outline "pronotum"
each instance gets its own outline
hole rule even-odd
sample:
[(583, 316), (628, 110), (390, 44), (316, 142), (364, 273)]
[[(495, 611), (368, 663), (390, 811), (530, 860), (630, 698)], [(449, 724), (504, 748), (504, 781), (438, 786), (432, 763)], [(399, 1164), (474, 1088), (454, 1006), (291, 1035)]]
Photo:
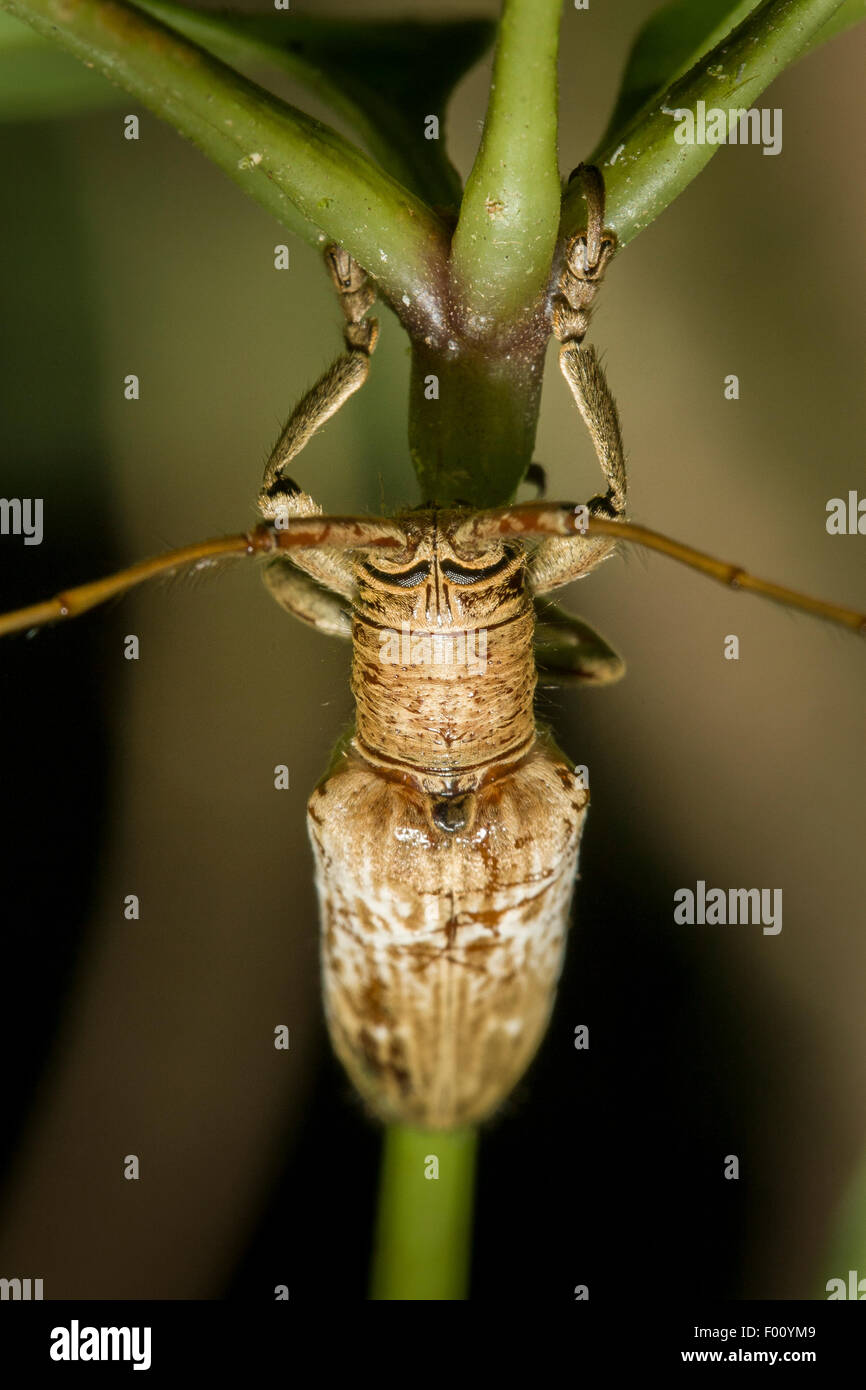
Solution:
[(383, 1119), (444, 1128), (482, 1121), (498, 1107), (528, 1066), (545, 1031), (562, 966), (579, 845), (590, 796), (581, 776), (536, 720), (533, 705), (537, 667), (598, 685), (622, 675), (621, 659), (587, 625), (556, 607), (545, 595), (589, 573), (613, 553), (619, 540), (654, 548), (718, 580), (863, 632), (864, 615), (786, 590), (624, 520), (627, 475), (617, 411), (593, 348), (584, 343), (592, 300), (616, 243), (604, 224), (603, 184), (597, 170), (586, 170), (588, 226), (570, 241), (550, 302), (550, 327), (560, 343), (560, 366), (595, 446), (607, 489), (584, 505), (538, 502), (482, 512), (426, 506), (390, 518), (328, 517), (287, 475), (286, 468), (320, 427), (365, 381), (379, 330), (368, 314), (375, 297), (366, 275), (339, 246), (328, 248), (327, 261), (344, 310), (346, 351), (294, 409), (267, 463), (259, 500), (264, 521), (250, 533), (187, 546), (0, 618), (0, 636), (76, 615), (152, 576), (230, 555), (266, 556), (265, 584), (285, 611), (327, 633), (352, 639), (356, 727), (340, 744), (307, 809), (321, 913), (321, 950), (326, 1014), (334, 1047), (370, 1108)]

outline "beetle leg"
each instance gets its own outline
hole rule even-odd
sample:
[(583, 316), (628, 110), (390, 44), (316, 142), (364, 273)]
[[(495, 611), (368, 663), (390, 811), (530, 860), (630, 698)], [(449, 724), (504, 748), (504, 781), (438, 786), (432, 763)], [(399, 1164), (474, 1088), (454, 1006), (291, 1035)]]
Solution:
[[(306, 394), (292, 412), (266, 464), (258, 504), (263, 516), (269, 520), (316, 515), (322, 510), (284, 471), (317, 432), (365, 382), (378, 335), (378, 322), (365, 316), (375, 300), (375, 294), (357, 263), (340, 246), (330, 245), (325, 252), (326, 263), (338, 293), (346, 322), (344, 336), (347, 350)], [(319, 583), (345, 597), (350, 597), (354, 589), (353, 565), (347, 555), (322, 551), (315, 554), (310, 552), (279, 562), (285, 570), (297, 565)], [(281, 586), (272, 578), (265, 581), (275, 597)]]
[(331, 277), (337, 289), (346, 322), (344, 336), (347, 350), (306, 394), (293, 410), (266, 464), (259, 502), (260, 509), (266, 518), (272, 520), (284, 509), (285, 491), (283, 484), (288, 481), (290, 494), (297, 491), (296, 485), (283, 477), (285, 468), (322, 426), (366, 380), (370, 359), (378, 338), (378, 321), (364, 317), (376, 298), (365, 273), (340, 246), (330, 245), (325, 255)]
[(625, 674), (625, 663), (609, 644), (586, 623), (549, 600), (537, 597), (535, 604), (537, 622), (534, 639), (536, 665), (541, 676), (553, 676), (557, 684), (601, 685), (615, 682)]
[(264, 583), (273, 598), (294, 617), (328, 635), (351, 639), (351, 617), (343, 601), (334, 593), (281, 557), (265, 565), (262, 574)]
[[(591, 515), (615, 520), (625, 514), (627, 484), (626, 463), (617, 408), (594, 348), (583, 344), (592, 303), (615, 246), (614, 234), (604, 230), (604, 186), (598, 169), (580, 167), (586, 183), (587, 231), (571, 239), (553, 306), (553, 330), (560, 343), (559, 365), (589, 432), (607, 485), (606, 495), (593, 497), (587, 505)], [(537, 592), (545, 593), (585, 575), (613, 553), (616, 544), (609, 539), (582, 537), (575, 541), (550, 540), (540, 543), (529, 564), (530, 581)]]
[[(626, 469), (617, 410), (594, 349), (565, 343), (560, 354), (560, 364), (591, 435), (608, 487), (606, 495), (594, 497), (586, 504), (591, 517), (615, 520), (624, 517), (626, 497)], [(542, 541), (531, 556), (528, 567), (530, 583), (536, 592), (545, 593), (569, 583), (589, 573), (614, 553), (616, 542), (611, 539), (587, 535), (568, 539), (553, 538)]]

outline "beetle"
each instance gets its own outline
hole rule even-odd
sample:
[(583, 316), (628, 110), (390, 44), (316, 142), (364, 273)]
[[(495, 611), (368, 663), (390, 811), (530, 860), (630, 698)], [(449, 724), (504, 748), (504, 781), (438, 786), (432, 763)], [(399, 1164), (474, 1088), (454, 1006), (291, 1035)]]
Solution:
[(379, 327), (368, 315), (376, 297), (365, 273), (342, 248), (330, 246), (325, 256), (344, 311), (346, 350), (294, 409), (267, 462), (258, 502), (264, 521), (250, 533), (188, 546), (0, 618), (0, 636), (72, 616), (159, 573), (232, 555), (265, 556), (264, 583), (283, 609), (318, 630), (352, 640), (356, 727), (339, 745), (307, 808), (321, 914), (321, 953), (326, 1015), (334, 1048), (370, 1109), (382, 1119), (438, 1129), (480, 1123), (501, 1105), (532, 1060), (548, 1023), (562, 966), (589, 788), (533, 713), (537, 668), (588, 684), (607, 684), (623, 675), (623, 662), (602, 637), (549, 601), (548, 594), (594, 571), (625, 540), (656, 549), (716, 579), (863, 632), (865, 616), (782, 588), (624, 520), (628, 485), (618, 412), (593, 346), (584, 344), (594, 297), (615, 248), (615, 237), (604, 225), (604, 180), (593, 167), (579, 170), (587, 188), (587, 229), (570, 240), (549, 306), (561, 369), (591, 436), (607, 487), (584, 505), (539, 502), (489, 510), (426, 505), (393, 517), (328, 517), (285, 471), (315, 433), (366, 381)]

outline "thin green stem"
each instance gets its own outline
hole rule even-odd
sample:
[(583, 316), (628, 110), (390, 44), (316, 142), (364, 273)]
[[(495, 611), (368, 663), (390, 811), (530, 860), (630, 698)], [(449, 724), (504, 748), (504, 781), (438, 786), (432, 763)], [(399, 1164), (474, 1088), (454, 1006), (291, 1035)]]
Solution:
[(442, 112), (448, 95), (464, 71), (476, 61), (492, 39), (494, 26), (486, 21), (351, 20), (341, 16), (328, 19), (288, 15), (284, 11), (250, 14), (222, 14), (192, 9), (168, 0), (135, 0), (139, 7), (232, 65), (243, 69), (244, 63), (267, 64), (289, 73), (349, 122), (355, 140), (361, 142), (387, 172), (434, 207), (458, 207), (463, 185), (445, 152), (444, 127), (437, 142), (424, 137), (425, 114)]
[(561, 189), (557, 158), (557, 57), (561, 0), (505, 0), (487, 114), (478, 154), (467, 184), (453, 244), (452, 263), (454, 283), (462, 304), (467, 335), (491, 338), (498, 325), (506, 321), (512, 329), (534, 313), (538, 298), (546, 288), (558, 230)]
[(478, 1131), (467, 1129), (452, 1131), (425, 1131), (391, 1125), (385, 1132), (382, 1172), (376, 1232), (371, 1297), (377, 1300), (461, 1300), (466, 1297), (469, 1277), (474, 1177)]
[(537, 352), (486, 353), (469, 346), (455, 355), (420, 342), (413, 343), (409, 406), (409, 446), (423, 500), (445, 507), (464, 503), (478, 507), (501, 505), (511, 500), (532, 459), (543, 378), (544, 338)]
[(705, 0), (698, 6), (691, 0), (670, 0), (651, 15), (636, 37), (628, 60), (615, 106), (598, 148), (606, 148), (611, 141), (616, 147), (620, 131), (626, 130), (638, 112), (685, 74), (708, 52), (720, 42), (756, 8), (756, 0)]
[[(170, 29), (120, 0), (0, 0), (1, 7), (57, 42), (130, 93), (183, 134), (292, 231), (314, 244), (333, 239), (346, 247), (367, 270), (407, 324), (421, 330), (440, 314), (433, 289), (447, 240), (444, 227), (427, 206), (331, 129), (278, 99)], [(402, 303), (404, 293), (412, 301), (408, 311)]]
[[(606, 190), (606, 224), (615, 231), (620, 247), (628, 243), (672, 202), (709, 161), (720, 145), (707, 143), (677, 144), (675, 110), (697, 111), (697, 102), (726, 111), (746, 109), (784, 68), (809, 47), (823, 26), (840, 7), (842, 0), (766, 0), (746, 20), (660, 96), (655, 97), (615, 139), (616, 148), (609, 145), (590, 156), (603, 171)], [(563, 200), (563, 234), (570, 236), (586, 224), (582, 191), (573, 185)]]

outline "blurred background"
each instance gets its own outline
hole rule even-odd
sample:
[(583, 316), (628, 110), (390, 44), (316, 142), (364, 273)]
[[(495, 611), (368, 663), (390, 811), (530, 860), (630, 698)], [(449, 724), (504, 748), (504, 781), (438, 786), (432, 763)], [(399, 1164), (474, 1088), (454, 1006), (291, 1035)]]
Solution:
[[(3, 643), (0, 659), (5, 827), (2, 842), (4, 1101), (0, 1273), (44, 1279), (46, 1297), (267, 1299), (284, 1282), (295, 1299), (365, 1297), (380, 1141), (329, 1052), (319, 1001), (316, 910), (304, 804), (350, 714), (347, 649), (290, 620), (267, 596), (254, 566), (156, 584), (66, 627)], [(826, 1250), (834, 1215), (866, 1142), (863, 649), (846, 635), (716, 587), (660, 559), (630, 555), (609, 564), (566, 598), (626, 656), (629, 676), (615, 688), (577, 695), (543, 688), (539, 706), (576, 762), (589, 765), (592, 793), (569, 955), (553, 1024), (534, 1069), (482, 1138), (472, 1297), (568, 1300), (581, 1282), (592, 1297), (817, 1297), (836, 1270)], [(252, 524), (262, 464), (289, 408), (340, 349), (340, 313), (315, 251), (292, 240), (289, 272), (272, 267), (284, 231), (169, 129), (127, 98), (84, 116), (0, 124), (6, 205), (0, 236), (0, 493), (45, 498), (44, 544), (1, 541), (0, 608), (31, 601), (157, 551)], [(730, 147), (612, 267), (592, 326), (624, 419), (633, 517), (802, 590), (866, 609), (863, 538), (826, 535), (826, 500), (866, 486), (863, 465), (863, 32), (854, 31), (786, 72), (760, 102), (784, 110), (783, 153)], [(407, 340), (388, 311), (369, 384), (298, 460), (295, 476), (330, 510), (377, 509), (417, 501), (406, 445)], [(590, 152), (608, 117), (631, 41), (653, 0), (563, 12), (561, 171)], [(583, 499), (600, 485), (592, 450), (551, 354), (537, 446), (554, 497)], [(783, 888), (784, 928), (675, 926), (672, 893), (701, 879), (711, 886)], [(461, 84), (448, 117), (449, 151), (464, 177), (476, 150), (490, 72), (484, 63)], [(395, 15), (394, 3), (319, 1), (315, 13)], [(496, 14), (496, 3), (438, 0), (430, 15)], [(307, 110), (332, 120), (300, 89), (273, 84)], [(125, 113), (141, 115), (140, 141), (122, 139)], [(123, 1180), (124, 1155), (140, 1156), (141, 1180)], [(289, 765), (290, 791), (273, 789), (274, 764)], [(122, 398), (128, 372), (141, 379), (140, 401)], [(740, 1156), (740, 1181), (723, 1180), (727, 1154)], [(140, 896), (140, 921), (124, 920), (124, 897)], [(589, 1025), (590, 1051), (574, 1051), (574, 1028)], [(291, 1028), (289, 1052), (272, 1047), (277, 1024)], [(739, 636), (740, 661), (722, 658), (726, 635)], [(123, 659), (126, 635), (139, 636), (140, 660)], [(740, 400), (724, 400), (727, 374), (739, 375)]]

